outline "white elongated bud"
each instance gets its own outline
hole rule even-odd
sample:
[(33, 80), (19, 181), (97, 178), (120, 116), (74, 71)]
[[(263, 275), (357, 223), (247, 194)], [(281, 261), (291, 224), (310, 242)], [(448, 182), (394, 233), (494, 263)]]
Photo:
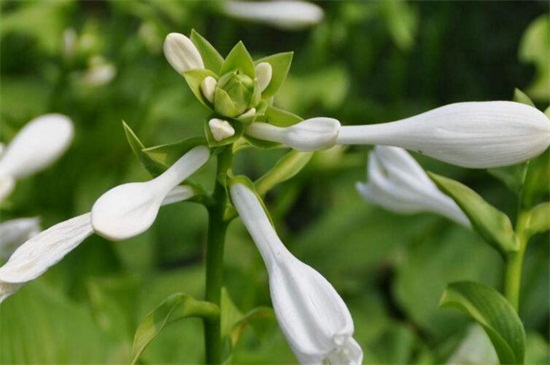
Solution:
[(335, 145), (340, 125), (338, 120), (331, 118), (318, 117), (305, 120), (289, 127), (279, 127), (265, 123), (253, 123), (246, 129), (246, 133), (254, 138), (281, 143), (299, 151), (315, 151), (329, 148)]
[(239, 19), (269, 24), (275, 27), (288, 30), (296, 30), (317, 25), (323, 18), (324, 14), (322, 8), (310, 2), (295, 0), (279, 0), (275, 1), (228, 1), (224, 2), (223, 12), (228, 15)]
[(27, 123), (6, 148), (0, 160), (0, 176), (7, 176), (17, 179), (39, 172), (57, 160), (69, 146), (73, 138), (74, 132), (73, 124), (69, 118), (60, 114), (48, 114), (36, 118)]
[(262, 93), (268, 86), (271, 81), (272, 75), (272, 66), (267, 62), (262, 62), (255, 66), (255, 72), (257, 81), (257, 85)]
[(374, 144), (395, 146), (418, 152), (455, 165), (474, 168), (489, 168), (516, 164), (530, 159), (542, 153), (550, 144), (550, 121), (542, 112), (530, 106), (518, 103), (505, 101), (494, 101), (490, 102), (468, 102), (452, 104), (435, 109), (422, 114), (398, 121), (373, 125), (341, 127), (337, 140), (337, 144)]
[(256, 196), (245, 184), (235, 183), (230, 188), (232, 201), (242, 220), (257, 246), (268, 269), (271, 295), (274, 310), (281, 329), (294, 353), (301, 364), (361, 364), (363, 355), (361, 348), (353, 338), (354, 327), (351, 315), (345, 304), (332, 285), (319, 273), (293, 256), (282, 243), (270, 222), (257, 196)]
[(204, 69), (204, 64), (201, 56), (198, 50), (188, 37), (179, 33), (169, 33), (166, 38), (163, 47), (165, 56), (170, 64), (178, 73), (182, 74), (186, 71), (194, 69)]
[(204, 78), (200, 85), (200, 88), (203, 95), (210, 103), (214, 103), (214, 97), (217, 84), (217, 80), (210, 76), (206, 76), (208, 77)]
[(212, 135), (217, 142), (222, 141), (222, 140), (232, 136), (236, 133), (230, 123), (224, 120), (214, 118), (209, 121), (209, 125)]
[(208, 147), (204, 146), (197, 146), (190, 150), (161, 175), (154, 179), (147, 182), (123, 184), (112, 189), (101, 196), (95, 203), (92, 209), (92, 224), (95, 232), (110, 240), (120, 240), (129, 238), (141, 233), (148, 229), (154, 221), (162, 203), (170, 191), (199, 169), (208, 161), (210, 154)]
[(449, 197), (441, 192), (431, 180), (417, 162), (402, 148), (386, 146), (376, 146), (374, 150), (369, 156), (369, 161), (367, 171), (368, 181), (364, 183), (357, 182), (355, 186), (364, 199), (393, 212), (408, 214), (423, 212), (433, 212), (444, 216), (468, 228), (471, 227), (469, 220), (455, 202)]
[[(94, 232), (91, 220), (91, 213), (86, 213), (55, 225), (33, 236), (17, 248), (6, 264), (0, 267), (0, 303), (6, 298), (17, 290), (25, 283), (35, 279), (41, 275), (48, 269), (59, 261)], [(170, 191), (163, 201), (162, 205), (170, 204), (188, 199), (195, 194), (191, 186), (177, 186)]]

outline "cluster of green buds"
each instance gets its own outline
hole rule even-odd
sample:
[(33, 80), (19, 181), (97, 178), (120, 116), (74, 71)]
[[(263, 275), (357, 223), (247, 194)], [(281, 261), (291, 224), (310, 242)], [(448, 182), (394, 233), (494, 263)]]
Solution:
[[(277, 54), (254, 61), (242, 42), (238, 43), (224, 59), (209, 42), (193, 30), (190, 37), (177, 33), (172, 33), (167, 36), (164, 46), (164, 52), (171, 66), (185, 78), (192, 91), (201, 103), (212, 111), (205, 126), (205, 133), (210, 147), (224, 145), (232, 143), (242, 136), (246, 127), (254, 122), (268, 122), (285, 126), (299, 122), (302, 118), (273, 107), (273, 97), (280, 87), (287, 75), (292, 58), (291, 52)], [(260, 144), (268, 143), (263, 140)]]

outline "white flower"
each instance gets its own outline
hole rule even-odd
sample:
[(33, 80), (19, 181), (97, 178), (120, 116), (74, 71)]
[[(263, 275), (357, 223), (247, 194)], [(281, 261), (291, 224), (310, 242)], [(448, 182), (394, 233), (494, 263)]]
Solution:
[(208, 147), (204, 146), (197, 146), (190, 150), (161, 175), (154, 179), (146, 182), (124, 184), (116, 187), (103, 194), (95, 203), (92, 209), (92, 225), (97, 234), (111, 240), (121, 240), (134, 236), (147, 230), (152, 224), (164, 199), (170, 191), (199, 169), (208, 161), (210, 154)]
[(339, 121), (335, 119), (322, 117), (318, 118), (313, 118), (305, 120), (289, 127), (280, 127), (266, 123), (252, 123), (246, 130), (246, 134), (259, 139), (281, 143), (299, 151), (312, 151), (329, 148), (335, 145), (340, 127)]
[(20, 131), (6, 148), (0, 159), (0, 202), (11, 193), (15, 185), (16, 180), (38, 172), (50, 165), (60, 157), (67, 148), (72, 140), (74, 132), (73, 124), (69, 118), (60, 114), (48, 114), (36, 118), (32, 120), (24, 127)]
[(265, 23), (280, 28), (288, 30), (295, 30), (312, 26), (318, 24), (323, 18), (324, 14), (322, 8), (314, 4), (305, 1), (277, 0), (275, 1), (229, 1), (225, 2), (222, 11), (227, 15), (240, 19)]
[(40, 222), (39, 218), (34, 217), (32, 218), (19, 218), (10, 220), (0, 223), (0, 260), (6, 259), (12, 254), (14, 250), (27, 240), (40, 232)]
[[(48, 269), (59, 261), (94, 232), (91, 222), (91, 213), (86, 213), (57, 224), (34, 236), (24, 243), (12, 254), (7, 263), (0, 268), (0, 303), (27, 282), (35, 279), (41, 275)], [(186, 200), (195, 194), (190, 186), (176, 186), (166, 197), (162, 203), (164, 205)]]
[(340, 129), (337, 144), (367, 144), (395, 146), (418, 152), (443, 161), (460, 166), (476, 168), (486, 168), (510, 165), (529, 160), (546, 150), (550, 144), (550, 121), (542, 112), (530, 106), (514, 102), (500, 101), (491, 102), (466, 102), (447, 105), (407, 119), (383, 124), (358, 126), (345, 126)]
[(182, 74), (186, 71), (193, 69), (204, 69), (204, 64), (201, 56), (198, 50), (188, 37), (179, 33), (169, 33), (166, 38), (163, 47), (165, 56), (170, 64), (178, 73)]
[(440, 191), (417, 162), (403, 149), (397, 147), (377, 146), (369, 156), (369, 161), (367, 170), (368, 182), (364, 183), (356, 182), (356, 188), (365, 200), (372, 202), (388, 210), (400, 213), (416, 213), (425, 211), (434, 212), (442, 215), (466, 227), (471, 228), (469, 220), (455, 202), (449, 197)]
[(330, 283), (314, 269), (300, 261), (289, 252), (278, 237), (256, 195), (247, 187), (239, 182), (230, 187), (232, 201), (242, 220), (256, 244), (268, 269), (271, 295), (274, 310), (279, 324), (291, 348), (301, 364), (361, 364), (363, 355), (361, 348), (353, 338), (354, 327), (351, 315), (344, 302)]

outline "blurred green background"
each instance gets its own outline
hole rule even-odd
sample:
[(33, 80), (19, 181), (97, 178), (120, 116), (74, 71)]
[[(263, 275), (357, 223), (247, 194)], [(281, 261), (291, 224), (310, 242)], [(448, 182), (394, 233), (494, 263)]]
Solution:
[[(326, 12), (322, 22), (310, 28), (292, 32), (264, 24), (238, 21), (223, 14), (217, 1), (1, 1), (0, 37), (1, 63), (0, 116), (1, 142), (6, 143), (32, 118), (48, 112), (66, 113), (76, 124), (76, 137), (67, 154), (50, 169), (20, 182), (8, 202), (1, 207), (2, 221), (17, 217), (40, 216), (44, 228), (89, 210), (99, 195), (119, 183), (149, 179), (126, 143), (121, 121), (125, 120), (147, 145), (167, 143), (200, 134), (208, 111), (197, 102), (184, 81), (166, 62), (161, 47), (166, 33), (198, 31), (224, 55), (241, 39), (255, 58), (279, 52), (294, 51), (293, 66), (276, 102), (303, 117), (330, 116), (347, 124), (367, 124), (395, 120), (453, 102), (481, 100), (511, 100), (516, 87), (527, 93), (543, 109), (550, 100), (549, 2), (507, 1), (462, 2), (346, 1), (316, 2)], [(339, 290), (353, 314), (357, 337), (369, 364), (444, 363), (463, 337), (470, 319), (457, 311), (437, 308), (440, 295), (450, 280), (477, 280), (501, 289), (502, 259), (475, 234), (434, 215), (397, 216), (362, 201), (353, 186), (365, 177), (367, 146), (321, 152), (300, 175), (271, 192), (266, 201), (283, 241), (297, 257), (319, 270)], [(167, 296), (178, 291), (202, 297), (204, 269), (202, 263), (207, 214), (200, 205), (185, 203), (164, 208), (150, 231), (124, 242), (111, 243), (93, 235), (37, 281), (28, 284), (0, 306), (0, 364), (128, 363), (134, 330), (145, 315)], [(537, 236), (527, 252), (520, 314), (528, 333), (527, 363), (548, 363), (550, 254), (547, 236)], [(259, 254), (240, 221), (230, 226), (226, 251), (225, 282), (232, 299), (243, 313), (270, 303), (267, 275)], [(165, 330), (142, 355), (143, 364), (197, 363), (202, 361), (202, 327), (199, 319), (176, 322)], [(249, 328), (234, 352), (233, 363), (290, 363), (295, 362), (274, 320), (266, 320)], [(485, 171), (458, 168), (415, 155), (425, 168), (462, 181), (513, 218), (517, 197)], [(284, 151), (249, 151), (236, 159), (236, 170), (255, 179), (272, 166)], [(200, 182), (212, 181), (211, 165), (196, 178)]]

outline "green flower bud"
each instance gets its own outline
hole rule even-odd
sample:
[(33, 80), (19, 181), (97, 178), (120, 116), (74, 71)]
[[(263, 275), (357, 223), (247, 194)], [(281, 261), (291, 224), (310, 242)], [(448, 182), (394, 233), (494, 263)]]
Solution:
[(261, 99), (261, 92), (257, 86), (257, 82), (248, 76), (236, 71), (224, 74), (218, 81), (214, 96), (214, 108), (216, 112), (224, 116), (233, 118), (243, 113), (247, 110), (257, 105)]

